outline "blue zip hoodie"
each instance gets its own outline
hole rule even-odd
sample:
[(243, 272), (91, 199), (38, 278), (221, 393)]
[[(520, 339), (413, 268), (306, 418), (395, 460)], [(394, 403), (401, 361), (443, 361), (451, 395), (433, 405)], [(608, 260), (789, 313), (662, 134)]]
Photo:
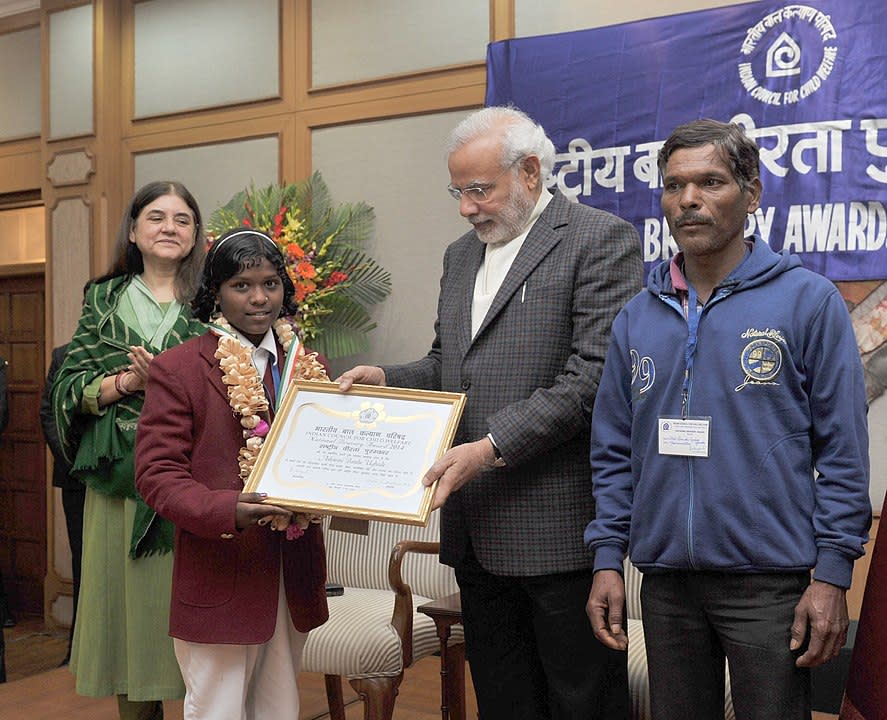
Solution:
[[(755, 237), (752, 251), (712, 293), (699, 315), (698, 342), (685, 386), (688, 323), (671, 282), (668, 261), (652, 270), (646, 289), (633, 298), (617, 316), (593, 412), (591, 455), (596, 517), (585, 530), (585, 541), (595, 552), (595, 569), (620, 569), (625, 552), (642, 571), (713, 569), (735, 572), (783, 572), (815, 569), (815, 578), (844, 588), (850, 585), (853, 561), (862, 554), (871, 518), (866, 397), (860, 358), (846, 306), (835, 286), (824, 277), (803, 268), (797, 256), (775, 252)], [(683, 391), (687, 390), (687, 415), (711, 418), (708, 458), (659, 454), (659, 418), (681, 416)]]

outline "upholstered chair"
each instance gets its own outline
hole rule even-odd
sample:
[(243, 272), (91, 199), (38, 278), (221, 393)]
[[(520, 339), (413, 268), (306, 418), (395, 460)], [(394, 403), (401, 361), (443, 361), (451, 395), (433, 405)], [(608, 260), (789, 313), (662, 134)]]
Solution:
[[(397, 692), (406, 668), (418, 660), (439, 650), (440, 646), (434, 623), (429, 617), (415, 611), (420, 604), (458, 592), (453, 570), (438, 562), (439, 517), (434, 511), (426, 527), (371, 521), (367, 523), (366, 534), (331, 529), (329, 518), (324, 522), (329, 582), (344, 585), (343, 595), (329, 597), (330, 618), (325, 624), (309, 633), (303, 655), (303, 671), (325, 674), (331, 720), (345, 720), (341, 678), (346, 677), (363, 701), (365, 720), (388, 720), (392, 718)], [(460, 644), (464, 641), (461, 625), (453, 627), (450, 644)]]

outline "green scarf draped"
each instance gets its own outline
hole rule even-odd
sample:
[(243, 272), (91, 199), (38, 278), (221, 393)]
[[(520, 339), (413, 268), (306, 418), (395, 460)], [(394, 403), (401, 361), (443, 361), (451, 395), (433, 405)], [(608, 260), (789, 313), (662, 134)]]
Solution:
[(134, 460), (136, 429), (143, 402), (143, 393), (137, 393), (98, 409), (90, 396), (102, 379), (130, 366), (127, 355), (132, 345), (141, 345), (154, 354), (206, 332), (206, 326), (192, 317), (190, 309), (175, 302), (165, 306), (158, 303), (138, 276), (121, 276), (89, 287), (78, 327), (70, 343), (66, 357), (56, 376), (52, 391), (54, 416), (66, 459), (72, 464), (72, 473), (94, 490), (110, 496), (136, 499), (137, 506), (130, 550), (132, 558), (172, 550), (174, 532), (172, 524), (160, 518), (144, 502), (136, 491), (134, 481)]

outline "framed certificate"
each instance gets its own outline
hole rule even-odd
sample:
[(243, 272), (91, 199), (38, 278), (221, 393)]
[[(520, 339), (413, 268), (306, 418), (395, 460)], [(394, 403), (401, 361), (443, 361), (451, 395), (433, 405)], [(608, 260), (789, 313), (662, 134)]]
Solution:
[(422, 478), (431, 465), (450, 447), (464, 407), (465, 394), (358, 385), (343, 394), (335, 383), (295, 380), (289, 386), (245, 488), (246, 492), (262, 492), (268, 495), (267, 502), (298, 511), (424, 525), (427, 521), (435, 488), (422, 486)]

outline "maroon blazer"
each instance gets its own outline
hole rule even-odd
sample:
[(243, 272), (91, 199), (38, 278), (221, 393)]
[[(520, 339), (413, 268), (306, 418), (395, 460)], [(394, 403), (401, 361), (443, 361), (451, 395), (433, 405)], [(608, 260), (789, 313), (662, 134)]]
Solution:
[(281, 562), (288, 605), (295, 628), (304, 632), (322, 624), (329, 617), (325, 592), (326, 562), (321, 526), (313, 524), (300, 539), (288, 541), (283, 533), (255, 525), (239, 532), (235, 526), (235, 506), (243, 488), (238, 469), (238, 452), (243, 443), (242, 430), (229, 405), (226, 389), (216, 357), (217, 337), (209, 333), (159, 354), (151, 363), (144, 404), (138, 425), (136, 451), (136, 487), (149, 505), (176, 525), (169, 634), (189, 642), (253, 644), (269, 641), (275, 626)]

